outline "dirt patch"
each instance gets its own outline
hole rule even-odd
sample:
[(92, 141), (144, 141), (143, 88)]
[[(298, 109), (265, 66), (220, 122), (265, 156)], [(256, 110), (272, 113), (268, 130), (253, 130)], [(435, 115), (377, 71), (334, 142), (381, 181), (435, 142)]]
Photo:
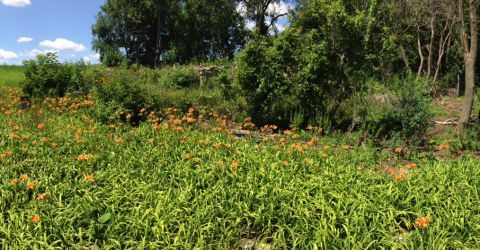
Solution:
[(435, 114), (432, 120), (435, 122), (434, 127), (427, 132), (427, 136), (442, 135), (440, 134), (450, 133), (452, 129), (456, 126), (456, 122), (458, 122), (460, 110), (462, 105), (461, 99), (454, 96), (444, 96), (435, 100), (432, 104), (432, 108)]

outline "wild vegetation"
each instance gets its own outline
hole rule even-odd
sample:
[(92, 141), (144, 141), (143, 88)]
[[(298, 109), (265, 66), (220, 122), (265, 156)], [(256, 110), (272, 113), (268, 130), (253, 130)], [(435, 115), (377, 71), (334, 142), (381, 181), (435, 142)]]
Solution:
[[(286, 1), (293, 7), (285, 14), (272, 7), (285, 2), (271, 0), (211, 1), (142, 1), (106, 0), (93, 27), (93, 46), (101, 55), (101, 65), (60, 62), (57, 54), (49, 53), (25, 62), (23, 67), (0, 66), (0, 72), (16, 72), (0, 76), (0, 228), (0, 245), (10, 248), (235, 249), (474, 249), (480, 246), (479, 176), (480, 108), (475, 100), (478, 0), (455, 1), (429, 0), (376, 1), (316, 0)], [(277, 29), (278, 19), (288, 15), (290, 20), (285, 31)], [(247, 22), (254, 22), (252, 32), (245, 28)]]
[(12, 86), (12, 87), (16, 86), (20, 86), (22, 82), (23, 82), (25, 78), (24, 73), (24, 68), (20, 66), (16, 66), (0, 65), (0, 84), (3, 86)]
[[(410, 248), (475, 248), (479, 243), (478, 188), (476, 183), (480, 175), (478, 159), (469, 157), (450, 160), (454, 153), (449, 146), (432, 144), (421, 155), (402, 147), (377, 152), (370, 142), (358, 146), (356, 135), (323, 135), (321, 128), (313, 127), (308, 131), (288, 130), (273, 134), (274, 125), (251, 131), (251, 121), (235, 124), (217, 112), (191, 109), (185, 113), (172, 108), (150, 113), (143, 110), (130, 114), (113, 113), (108, 123), (101, 122), (93, 115), (98, 107), (93, 100), (73, 97), (49, 98), (23, 109), (18, 89), (2, 88), (2, 111), (0, 127), (2, 146), (0, 161), (2, 165), (0, 236), (2, 246), (18, 247), (127, 248), (245, 248), (250, 245), (277, 248), (373, 248), (389, 247)], [(127, 121), (136, 115), (148, 120), (137, 127), (128, 126), (118, 117), (123, 115)], [(232, 128), (250, 131), (242, 138), (230, 133)]]

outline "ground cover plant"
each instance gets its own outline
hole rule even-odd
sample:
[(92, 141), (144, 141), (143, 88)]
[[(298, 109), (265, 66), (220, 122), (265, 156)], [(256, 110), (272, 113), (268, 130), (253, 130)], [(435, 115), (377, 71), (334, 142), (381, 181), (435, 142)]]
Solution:
[[(419, 154), (404, 148), (375, 149), (371, 142), (358, 143), (358, 136), (325, 136), (321, 128), (311, 127), (304, 131), (294, 130), (277, 131), (274, 125), (255, 130), (249, 119), (237, 124), (217, 112), (191, 108), (187, 113), (171, 107), (150, 113), (140, 109), (136, 115), (148, 118), (136, 127), (128, 126), (113, 113), (110, 122), (100, 122), (94, 115), (97, 107), (94, 99), (70, 97), (49, 98), (37, 103), (22, 103), (20, 89), (3, 87), (0, 94), (0, 245), (9, 249), (42, 248), (57, 248), (230, 249), (363, 249), (391, 248), (412, 249), (477, 248), (480, 244), (478, 179), (480, 175), (479, 161), (473, 156), (455, 157), (449, 145), (431, 143), (425, 152)], [(240, 137), (235, 131), (246, 131)]]

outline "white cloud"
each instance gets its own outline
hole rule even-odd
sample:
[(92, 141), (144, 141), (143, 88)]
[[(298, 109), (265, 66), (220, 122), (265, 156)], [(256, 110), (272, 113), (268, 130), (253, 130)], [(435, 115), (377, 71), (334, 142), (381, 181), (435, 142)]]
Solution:
[(1, 49), (0, 50), (0, 60), (8, 60), (17, 59), (18, 57), (18, 55), (14, 52), (8, 51)]
[(88, 63), (89, 62), (95, 63), (99, 62), (100, 58), (100, 54), (98, 53), (94, 53), (96, 54), (93, 54), (83, 57), (83, 60)]
[(39, 45), (43, 47), (60, 51), (65, 50), (67, 50), (77, 52), (81, 52), (86, 50), (87, 49), (84, 45), (75, 43), (75, 42), (66, 39), (60, 38), (58, 38), (53, 41), (47, 40), (40, 42), (40, 44)]
[(3, 4), (7, 6), (18, 7), (24, 7), (30, 5), (31, 5), (31, 0), (0, 0)]
[(256, 24), (255, 22), (251, 20), (247, 20), (246, 23), (246, 28), (249, 30), (254, 30)]
[(267, 12), (272, 13), (282, 14), (287, 13), (292, 9), (294, 8), (294, 5), (291, 3), (287, 3), (284, 1), (278, 2), (280, 3), (275, 2), (269, 5)]
[[(292, 3), (288, 3), (284, 1), (279, 1), (281, 2), (274, 2), (272, 3), (268, 6), (267, 13), (271, 13), (282, 14), (290, 12), (288, 11), (295, 8), (295, 5)], [(241, 2), (237, 4), (236, 8), (237, 14), (238, 12), (241, 16), (245, 17), (247, 11), (246, 7), (244, 3)]]
[(50, 52), (59, 54), (60, 53), (56, 50), (52, 50), (48, 49), (44, 50), (34, 49), (29, 51), (23, 52), (21, 52), (20, 55), (21, 57), (30, 58), (34, 58), (38, 55), (44, 55)]
[(246, 15), (246, 7), (244, 3), (242, 2), (241, 2), (237, 4), (236, 9), (237, 13), (239, 13), (242, 17)]
[(20, 37), (17, 41), (17, 42), (22, 43), (27, 43), (33, 41), (33, 38), (27, 37)]

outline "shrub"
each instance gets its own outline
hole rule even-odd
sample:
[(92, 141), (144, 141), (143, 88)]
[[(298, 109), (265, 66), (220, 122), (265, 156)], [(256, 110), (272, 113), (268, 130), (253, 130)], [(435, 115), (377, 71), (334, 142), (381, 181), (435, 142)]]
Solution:
[(458, 150), (462, 150), (479, 151), (480, 149), (480, 124), (475, 124), (468, 129), (463, 136), (459, 137), (456, 141), (452, 146)]
[[(66, 64), (61, 64), (58, 59), (58, 56), (54, 53), (48, 53), (45, 55), (38, 55), (36, 60), (32, 60), (24, 61), (25, 71), (25, 83), (23, 89), (24, 93), (32, 97), (60, 96), (64, 96), (72, 80), (74, 73), (71, 66)], [(77, 72), (75, 69), (75, 75)]]
[(364, 129), (377, 138), (391, 138), (398, 137), (405, 141), (413, 142), (426, 132), (431, 125), (432, 113), (429, 106), (431, 99), (428, 92), (428, 88), (424, 86), (423, 81), (416, 82), (411, 79), (401, 81), (397, 81), (393, 86), (390, 86), (390, 91), (382, 91), (382, 100), (375, 100), (371, 98), (366, 101), (364, 106), (365, 110), (361, 111), (364, 115), (363, 119)]
[(105, 121), (111, 116), (116, 114), (124, 121), (136, 125), (140, 121), (144, 120), (146, 117), (138, 115), (142, 109), (151, 109), (154, 105), (153, 95), (149, 92), (143, 83), (138, 80), (135, 74), (127, 70), (117, 70), (108, 76), (105, 83), (96, 85), (94, 91), (94, 97), (97, 102), (99, 117)]
[(161, 71), (160, 76), (160, 83), (165, 86), (177, 88), (183, 88), (192, 87), (198, 85), (199, 81), (199, 77), (197, 73), (193, 67), (182, 66), (182, 67), (171, 68), (167, 68)]

